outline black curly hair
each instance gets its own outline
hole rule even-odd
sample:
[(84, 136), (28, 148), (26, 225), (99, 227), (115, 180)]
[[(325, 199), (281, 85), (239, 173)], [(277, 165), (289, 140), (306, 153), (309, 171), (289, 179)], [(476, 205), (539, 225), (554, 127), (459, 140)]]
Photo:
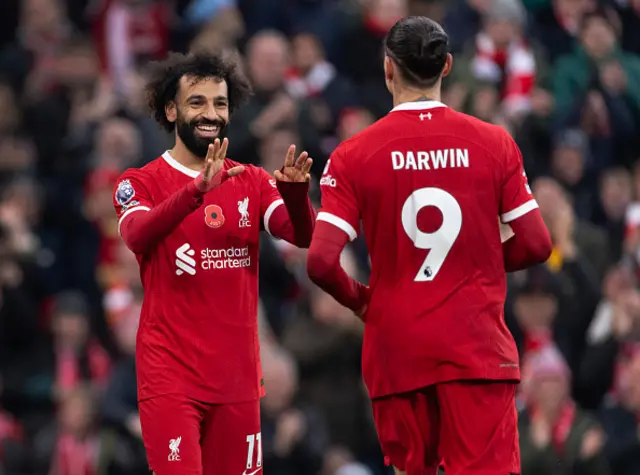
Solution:
[(162, 127), (170, 133), (174, 130), (175, 124), (167, 119), (165, 109), (168, 103), (175, 100), (179, 89), (180, 80), (184, 76), (191, 76), (197, 81), (212, 78), (216, 78), (227, 83), (229, 98), (229, 110), (232, 114), (237, 108), (246, 102), (252, 93), (251, 84), (241, 69), (238, 57), (231, 57), (225, 58), (221, 55), (215, 55), (196, 52), (191, 54), (171, 53), (165, 60), (151, 63), (149, 69), (149, 81), (146, 87), (147, 104), (151, 114)]

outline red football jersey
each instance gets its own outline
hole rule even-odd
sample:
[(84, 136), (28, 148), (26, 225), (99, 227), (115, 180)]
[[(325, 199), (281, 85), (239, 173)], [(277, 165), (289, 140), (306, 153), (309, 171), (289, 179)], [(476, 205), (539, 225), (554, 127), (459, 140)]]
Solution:
[(363, 374), (371, 396), (376, 397), (412, 390), (440, 382), (464, 379), (519, 379), (518, 355), (514, 341), (504, 321), (503, 311), (506, 292), (506, 279), (498, 221), (509, 222), (538, 207), (528, 186), (519, 149), (505, 130), (452, 110), (437, 101), (403, 103), (372, 126), (340, 145), (331, 156), (321, 179), (322, 207), (317, 219), (334, 224), (354, 239), (363, 223), (364, 235), (371, 257), (371, 299), (365, 317), (366, 322), (363, 349)]
[[(139, 399), (144, 399), (166, 393), (181, 393), (199, 401), (217, 403), (233, 403), (254, 400), (260, 397), (262, 389), (257, 320), (259, 235), (262, 228), (269, 231), (269, 220), (274, 210), (283, 203), (274, 180), (261, 168), (245, 165), (245, 172), (206, 194), (202, 206), (187, 216), (177, 228), (157, 245), (151, 253), (138, 256), (141, 278), (145, 293), (137, 339), (136, 357)], [(180, 164), (167, 153), (140, 169), (129, 169), (120, 178), (113, 198), (120, 224), (127, 214), (149, 210), (192, 181), (199, 173)], [(240, 164), (227, 159), (223, 167), (227, 169)]]

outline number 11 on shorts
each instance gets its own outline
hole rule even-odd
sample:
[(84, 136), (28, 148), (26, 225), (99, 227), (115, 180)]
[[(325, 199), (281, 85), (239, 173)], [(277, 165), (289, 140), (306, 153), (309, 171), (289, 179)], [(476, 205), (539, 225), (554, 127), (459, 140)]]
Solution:
[[(262, 455), (261, 432), (256, 434), (251, 434), (246, 436), (246, 441), (248, 445), (248, 449), (245, 475), (252, 475), (256, 473), (261, 469), (262, 465)], [(256, 462), (255, 467), (257, 468), (252, 472), (248, 471), (253, 468), (254, 453), (255, 454)]]

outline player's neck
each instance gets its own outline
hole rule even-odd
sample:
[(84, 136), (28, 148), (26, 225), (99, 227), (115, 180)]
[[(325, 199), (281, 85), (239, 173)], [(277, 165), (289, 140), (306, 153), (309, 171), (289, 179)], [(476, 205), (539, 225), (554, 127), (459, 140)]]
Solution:
[(184, 144), (178, 137), (175, 145), (170, 152), (172, 157), (178, 162), (188, 168), (193, 170), (200, 171), (203, 165), (203, 159), (193, 154)]
[(422, 90), (402, 90), (397, 92), (394, 96), (394, 107), (404, 103), (411, 102), (434, 101), (441, 101), (441, 95), (439, 90), (435, 88), (430, 89)]

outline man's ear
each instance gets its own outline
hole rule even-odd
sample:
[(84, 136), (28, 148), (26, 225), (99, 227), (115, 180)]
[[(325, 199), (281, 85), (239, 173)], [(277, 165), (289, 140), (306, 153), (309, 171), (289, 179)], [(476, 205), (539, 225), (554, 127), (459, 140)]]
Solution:
[(385, 55), (384, 60), (383, 68), (384, 68), (385, 81), (388, 82), (393, 82), (394, 77), (395, 73), (395, 70), (393, 62), (390, 57)]
[(177, 106), (175, 102), (176, 101), (170, 101), (166, 104), (165, 108), (165, 112), (167, 120), (172, 123), (175, 123), (177, 119)]
[(451, 72), (453, 61), (453, 56), (449, 53), (448, 53), (441, 77), (446, 77)]

